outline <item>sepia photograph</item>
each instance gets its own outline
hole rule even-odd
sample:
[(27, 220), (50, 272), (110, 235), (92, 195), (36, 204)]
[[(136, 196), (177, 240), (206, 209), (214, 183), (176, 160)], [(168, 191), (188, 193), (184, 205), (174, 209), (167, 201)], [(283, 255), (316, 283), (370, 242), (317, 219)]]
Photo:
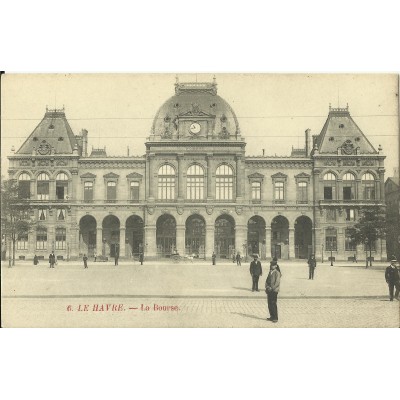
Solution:
[(20, 327), (287, 328), (399, 328), (399, 293), (400, 227), (398, 74), (258, 74), (242, 73), (108, 74), (7, 74), (2, 74), (1, 117), (1, 283), (2, 327)]

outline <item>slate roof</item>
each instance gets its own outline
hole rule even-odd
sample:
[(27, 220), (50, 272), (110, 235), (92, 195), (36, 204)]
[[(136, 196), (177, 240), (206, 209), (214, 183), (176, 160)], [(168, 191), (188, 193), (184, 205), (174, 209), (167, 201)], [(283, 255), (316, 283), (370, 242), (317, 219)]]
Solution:
[(338, 148), (343, 146), (347, 141), (348, 148), (358, 149), (358, 154), (376, 154), (378, 153), (351, 117), (347, 106), (346, 108), (334, 108), (330, 107), (328, 117), (319, 136), (316, 139), (319, 153), (338, 154)]
[(74, 134), (66, 118), (65, 111), (64, 109), (56, 109), (53, 110), (46, 108), (45, 116), (15, 154), (33, 154), (34, 148), (37, 149), (40, 144), (45, 142), (52, 147), (57, 154), (72, 154), (75, 146), (79, 147)]

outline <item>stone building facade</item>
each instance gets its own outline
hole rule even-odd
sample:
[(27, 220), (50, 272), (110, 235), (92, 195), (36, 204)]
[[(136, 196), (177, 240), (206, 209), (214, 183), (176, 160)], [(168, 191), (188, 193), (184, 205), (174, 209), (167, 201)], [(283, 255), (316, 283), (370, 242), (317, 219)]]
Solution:
[[(384, 205), (384, 156), (374, 148), (352, 119), (347, 108), (329, 108), (329, 114), (320, 134), (313, 136), (306, 129), (304, 148), (296, 149), (288, 157), (250, 156), (245, 155), (246, 143), (235, 114), (229, 104), (217, 94), (217, 83), (175, 83), (175, 94), (158, 109), (145, 145), (145, 156), (109, 157), (104, 149), (95, 149), (88, 155), (88, 133), (85, 129), (76, 135), (72, 132), (64, 110), (46, 110), (45, 116), (18, 151), (9, 157), (10, 165), (9, 176), (20, 184), (20, 195), (31, 199), (33, 209), (31, 217), (38, 223), (36, 229), (18, 241), (17, 257), (29, 259), (35, 254), (46, 257), (53, 248), (59, 258), (75, 259), (85, 254), (112, 258), (117, 252), (121, 258), (129, 258), (144, 253), (147, 258), (167, 258), (174, 252), (208, 259), (215, 252), (219, 258), (230, 258), (239, 251), (243, 256), (258, 253), (263, 258), (304, 259), (314, 252), (319, 259), (332, 255), (337, 260), (347, 260), (357, 253), (360, 260), (364, 254), (361, 246), (355, 247), (347, 238), (346, 229), (356, 222), (360, 208), (378, 204)], [(382, 259), (386, 253), (384, 240), (375, 244), (374, 259)]]
[(385, 183), (386, 214), (387, 226), (387, 254), (388, 260), (394, 256), (400, 261), (400, 183), (399, 176), (388, 177)]

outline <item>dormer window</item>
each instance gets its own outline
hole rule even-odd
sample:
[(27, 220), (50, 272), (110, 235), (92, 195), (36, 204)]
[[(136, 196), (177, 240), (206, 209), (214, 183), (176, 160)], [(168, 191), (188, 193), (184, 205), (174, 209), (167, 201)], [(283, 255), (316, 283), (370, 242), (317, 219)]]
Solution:
[(334, 137), (330, 137), (329, 140), (329, 141), (333, 142), (331, 141), (334, 141)]
[(344, 128), (344, 124), (339, 124), (339, 128), (343, 129)]
[(38, 142), (38, 138), (36, 137), (34, 137), (33, 140), (34, 141), (36, 142), (37, 140)]
[(59, 137), (58, 140), (59, 141), (63, 141), (65, 139), (63, 137)]

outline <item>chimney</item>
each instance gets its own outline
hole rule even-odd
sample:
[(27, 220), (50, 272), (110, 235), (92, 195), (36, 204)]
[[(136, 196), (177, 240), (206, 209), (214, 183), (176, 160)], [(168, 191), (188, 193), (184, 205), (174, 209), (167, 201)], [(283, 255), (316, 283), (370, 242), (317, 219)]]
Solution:
[(307, 157), (309, 156), (310, 150), (310, 129), (306, 129), (305, 134), (305, 152)]
[(87, 147), (88, 145), (88, 132), (86, 129), (82, 129), (81, 131), (82, 141), (82, 153), (83, 157), (87, 157), (88, 155)]

